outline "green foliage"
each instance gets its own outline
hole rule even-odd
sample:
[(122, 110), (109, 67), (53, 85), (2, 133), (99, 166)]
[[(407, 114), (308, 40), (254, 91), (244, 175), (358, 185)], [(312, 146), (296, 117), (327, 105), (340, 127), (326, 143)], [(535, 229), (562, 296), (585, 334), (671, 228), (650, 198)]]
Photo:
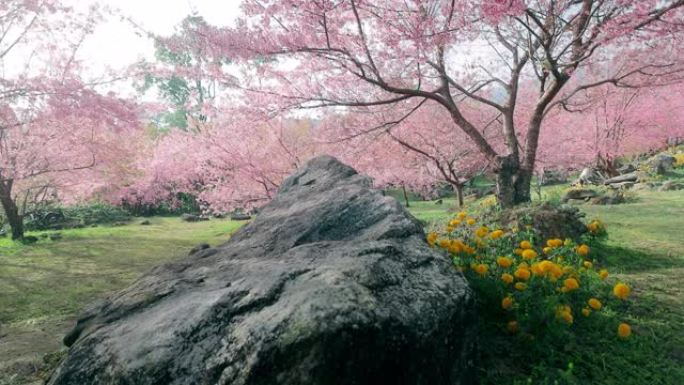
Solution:
[[(166, 100), (173, 108), (157, 117), (156, 122), (161, 130), (176, 128), (188, 130), (189, 118), (194, 118), (199, 121), (205, 121), (206, 117), (200, 112), (205, 102), (214, 97), (216, 83), (207, 76), (202, 75), (204, 70), (203, 65), (209, 62), (207, 52), (203, 52), (202, 48), (196, 44), (197, 40), (195, 34), (208, 25), (202, 16), (190, 15), (183, 20), (170, 40), (174, 41), (173, 48), (168, 44), (168, 39), (158, 37), (155, 41), (155, 54), (156, 64), (143, 63), (141, 67), (145, 74), (143, 83), (138, 86), (138, 91), (144, 93), (154, 88), (162, 99)], [(180, 69), (189, 73), (194, 73), (195, 76), (174, 74), (173, 69)], [(171, 73), (154, 69), (155, 65), (172, 69)]]
[(182, 193), (177, 193), (173, 202), (163, 201), (155, 204), (123, 202), (122, 207), (125, 210), (135, 216), (162, 216), (179, 215), (187, 213), (196, 214), (200, 213), (200, 206), (195, 196), (191, 194), (180, 192)]
[(25, 218), (24, 223), (25, 229), (31, 231), (68, 228), (88, 226), (95, 224), (107, 224), (126, 221), (130, 220), (130, 214), (122, 208), (103, 202), (93, 202), (67, 206), (62, 206), (48, 205), (39, 207), (34, 210)]

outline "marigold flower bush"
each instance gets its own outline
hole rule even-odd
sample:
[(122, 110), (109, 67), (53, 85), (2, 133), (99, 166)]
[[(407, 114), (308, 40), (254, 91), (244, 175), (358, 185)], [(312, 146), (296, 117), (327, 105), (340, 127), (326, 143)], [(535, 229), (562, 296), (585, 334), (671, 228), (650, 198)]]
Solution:
[(681, 168), (684, 167), (684, 153), (679, 153), (674, 155), (675, 159), (675, 164), (673, 165), (677, 168)]
[(485, 223), (463, 211), (456, 215), (442, 231), (430, 232), (427, 236), (428, 244), (443, 251), (453, 262), (455, 268), (463, 272), (477, 295), (480, 306), (480, 316), (485, 328), (522, 344), (531, 355), (566, 349), (566, 344), (582, 333), (595, 333), (616, 343), (625, 343), (632, 333), (632, 329), (620, 316), (631, 291), (627, 284), (613, 279), (592, 250), (591, 242), (607, 234), (605, 225), (596, 219), (587, 224), (588, 234), (585, 239), (589, 244), (568, 239), (535, 239), (532, 230), (504, 229)]

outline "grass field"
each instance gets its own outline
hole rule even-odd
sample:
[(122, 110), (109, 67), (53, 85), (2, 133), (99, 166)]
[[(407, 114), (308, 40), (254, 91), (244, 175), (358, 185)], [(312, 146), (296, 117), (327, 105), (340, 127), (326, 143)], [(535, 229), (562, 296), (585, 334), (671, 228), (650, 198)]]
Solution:
[(70, 326), (78, 312), (93, 301), (128, 285), (142, 273), (154, 266), (184, 256), (196, 244), (205, 242), (214, 245), (224, 242), (243, 223), (221, 220), (193, 223), (182, 222), (179, 218), (152, 218), (150, 226), (141, 226), (138, 219), (123, 227), (99, 227), (61, 231), (64, 239), (53, 241), (41, 239), (37, 244), (28, 246), (5, 239), (0, 240), (0, 384), (16, 375), (12, 383), (24, 383), (23, 377), (29, 378), (40, 364), (43, 355), (61, 348), (61, 338)]
[[(152, 266), (184, 256), (192, 246), (205, 241), (213, 245), (226, 241), (240, 223), (222, 220), (194, 223), (181, 222), (178, 218), (151, 218), (152, 226), (140, 226), (139, 219), (124, 227), (101, 227), (63, 231), (64, 239), (55, 242), (41, 239), (36, 245), (27, 246), (0, 239), (0, 385), (30, 383), (37, 380), (35, 376), (44, 355), (61, 349), (61, 338), (79, 311), (93, 301), (124, 287)], [(597, 346), (587, 342), (571, 355), (579, 372), (595, 372), (594, 384), (684, 384), (684, 248), (684, 191), (666, 193), (648, 192), (639, 193), (635, 202), (616, 206), (581, 206), (589, 218), (599, 218), (608, 225), (609, 238), (599, 252), (609, 270), (633, 286), (635, 295), (627, 312), (627, 320), (634, 325), (635, 337), (626, 344), (616, 347)], [(433, 202), (411, 202), (410, 210), (424, 222), (442, 222), (456, 211), (453, 200), (447, 199), (440, 205)], [(469, 202), (471, 208), (478, 208), (478, 202)]]

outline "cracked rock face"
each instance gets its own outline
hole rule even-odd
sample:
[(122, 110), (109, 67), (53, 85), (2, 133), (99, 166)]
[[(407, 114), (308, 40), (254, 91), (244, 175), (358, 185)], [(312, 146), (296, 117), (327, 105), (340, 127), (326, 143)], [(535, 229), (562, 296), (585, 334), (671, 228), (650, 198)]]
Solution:
[(398, 202), (371, 189), (369, 180), (330, 156), (316, 157), (284, 182), (276, 198), (261, 210), (257, 218), (236, 233), (229, 242), (219, 247), (201, 250), (183, 260), (155, 268), (126, 289), (87, 310), (65, 339), (70, 353), (48, 382), (53, 385), (122, 384), (299, 384), (470, 384), (474, 342), (472, 296), (464, 279), (451, 266), (448, 259), (427, 247), (421, 226)]

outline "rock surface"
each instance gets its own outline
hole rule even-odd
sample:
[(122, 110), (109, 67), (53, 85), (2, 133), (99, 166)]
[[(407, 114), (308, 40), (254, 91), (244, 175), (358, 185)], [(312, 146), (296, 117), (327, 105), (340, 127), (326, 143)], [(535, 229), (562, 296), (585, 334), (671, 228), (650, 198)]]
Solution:
[(660, 153), (647, 160), (646, 164), (651, 172), (660, 175), (664, 175), (672, 171), (676, 162), (676, 158), (669, 154), (664, 153)]
[(588, 185), (592, 184), (594, 185), (598, 185), (602, 183), (604, 178), (601, 175), (597, 170), (593, 168), (587, 167), (582, 170), (577, 180), (574, 184), (579, 185)]
[(397, 201), (369, 188), (369, 180), (329, 156), (312, 159), (305, 167), (286, 180), (274, 200), (262, 209), (258, 217), (239, 231), (223, 246), (201, 250), (184, 260), (155, 268), (128, 288), (86, 311), (64, 341), (71, 347), (67, 357), (48, 382), (53, 385), (126, 384), (237, 384), (359, 384), (462, 384), (474, 382), (470, 371), (475, 336), (472, 294), (462, 276), (454, 271), (449, 260), (426, 244), (421, 226)]
[(561, 199), (562, 203), (566, 203), (571, 200), (583, 200), (587, 201), (593, 198), (597, 197), (601, 195), (597, 191), (589, 189), (577, 189), (573, 189), (567, 190)]
[(621, 183), (628, 182), (637, 182), (638, 180), (638, 176), (637, 172), (629, 172), (631, 173), (624, 174), (611, 178), (605, 180), (604, 183), (606, 185)]

